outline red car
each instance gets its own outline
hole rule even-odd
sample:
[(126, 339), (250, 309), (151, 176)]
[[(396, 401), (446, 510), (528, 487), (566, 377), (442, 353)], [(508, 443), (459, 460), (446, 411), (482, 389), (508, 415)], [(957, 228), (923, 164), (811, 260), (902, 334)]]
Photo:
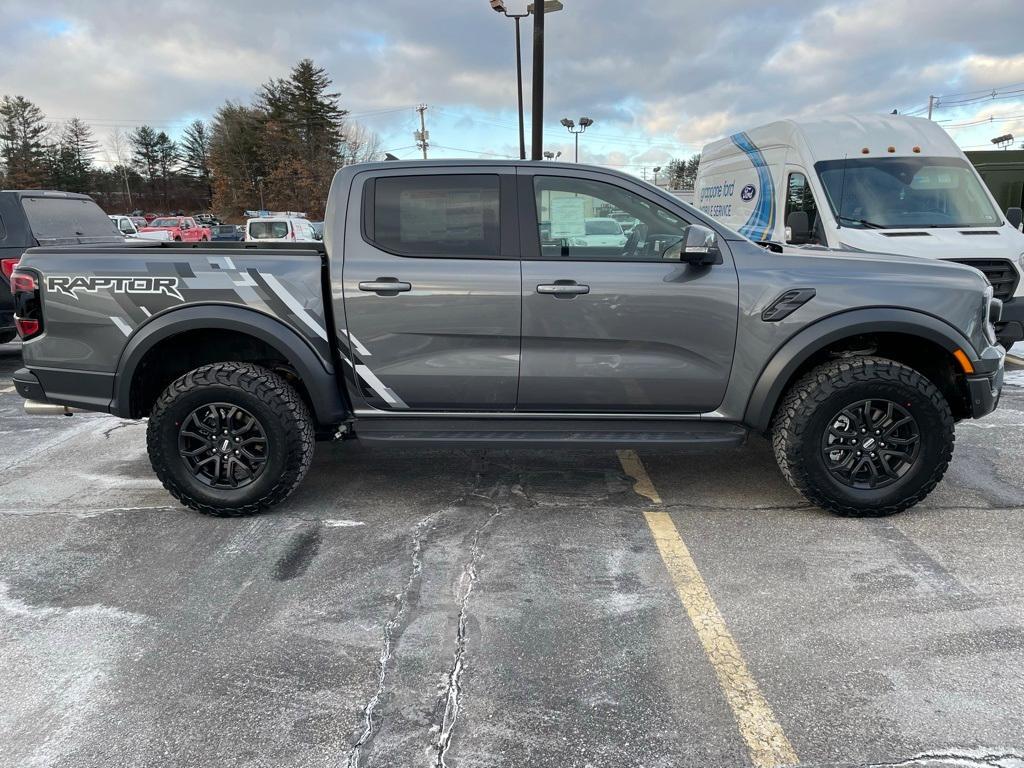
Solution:
[(168, 231), (174, 241), (192, 242), (209, 241), (211, 236), (209, 229), (198, 225), (192, 217), (177, 216), (157, 218), (150, 222), (149, 225), (140, 229), (140, 233), (158, 231)]

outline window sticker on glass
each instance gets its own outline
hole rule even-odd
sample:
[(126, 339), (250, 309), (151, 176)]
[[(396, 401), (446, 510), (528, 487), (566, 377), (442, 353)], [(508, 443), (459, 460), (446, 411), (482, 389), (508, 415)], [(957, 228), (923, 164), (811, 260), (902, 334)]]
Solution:
[(560, 197), (551, 198), (550, 205), (551, 227), (550, 237), (554, 239), (586, 236), (586, 223), (585, 200), (581, 197)]

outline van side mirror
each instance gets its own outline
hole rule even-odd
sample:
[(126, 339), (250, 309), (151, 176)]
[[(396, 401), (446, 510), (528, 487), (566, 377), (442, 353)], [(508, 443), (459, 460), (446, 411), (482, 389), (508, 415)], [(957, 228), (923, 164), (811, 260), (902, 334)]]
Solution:
[(685, 238), (682, 243), (680, 258), (683, 262), (696, 266), (705, 266), (718, 263), (720, 259), (721, 253), (717, 240), (717, 234), (709, 228), (704, 226), (695, 224), (687, 227)]
[(805, 211), (793, 211), (786, 217), (786, 242), (794, 244), (804, 244), (809, 242), (811, 238), (810, 227), (808, 215)]
[(1011, 226), (1019, 230), (1021, 229), (1021, 225), (1024, 220), (1024, 212), (1021, 207), (1008, 207), (1006, 211), (1006, 217)]

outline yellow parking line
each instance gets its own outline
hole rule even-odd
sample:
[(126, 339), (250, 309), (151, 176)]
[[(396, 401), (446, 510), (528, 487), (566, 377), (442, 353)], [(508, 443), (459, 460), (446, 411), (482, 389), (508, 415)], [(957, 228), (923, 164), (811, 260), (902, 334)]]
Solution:
[[(753, 764), (759, 768), (772, 768), (799, 763), (798, 757), (747, 667), (742, 655), (689, 551), (669, 515), (655, 508), (645, 511), (645, 517), (663, 561), (707, 655), (746, 744)], [(625, 472), (634, 479), (634, 489), (657, 505), (663, 503), (638, 455), (633, 450), (620, 450), (618, 456)]]

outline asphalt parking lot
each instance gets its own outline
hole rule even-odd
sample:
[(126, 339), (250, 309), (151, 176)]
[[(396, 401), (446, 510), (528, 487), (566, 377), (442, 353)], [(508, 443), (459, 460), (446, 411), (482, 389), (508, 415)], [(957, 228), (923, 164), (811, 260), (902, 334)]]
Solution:
[(144, 450), (145, 424), (103, 416), (27, 417), (9, 382), (21, 354), (12, 344), (0, 349), (0, 766), (622, 766), (1024, 766), (1024, 368), (1011, 371), (1000, 409), (984, 421), (959, 424), (954, 462), (945, 480), (924, 504), (896, 518), (846, 521), (810, 507), (785, 485), (763, 440), (737, 451), (701, 454), (538, 451), (366, 450), (354, 442), (319, 444), (310, 474), (290, 502), (256, 519), (210, 519), (175, 505), (153, 477)]

